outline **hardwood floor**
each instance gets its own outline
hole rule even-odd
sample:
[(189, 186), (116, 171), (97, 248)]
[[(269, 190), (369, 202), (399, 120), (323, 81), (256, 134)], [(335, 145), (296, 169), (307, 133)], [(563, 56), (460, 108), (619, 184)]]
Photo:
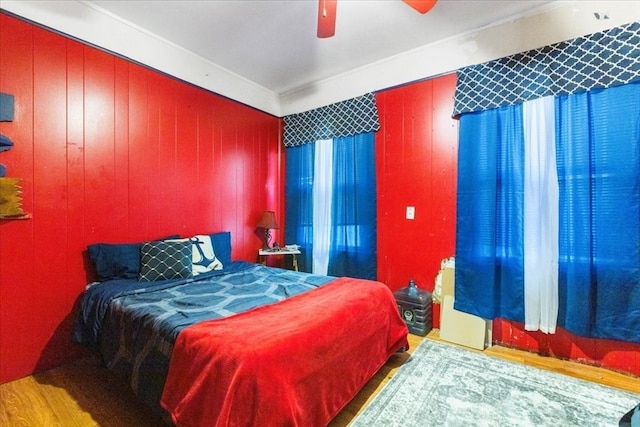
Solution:
[[(94, 426), (121, 427), (157, 427), (163, 423), (138, 401), (128, 388), (107, 371), (92, 360), (83, 360), (72, 364), (0, 385), (0, 426), (47, 426), (81, 427)], [(640, 394), (640, 378), (626, 375), (609, 370), (543, 356), (494, 345), (483, 352), (488, 355), (502, 358), (600, 383)], [(409, 352), (394, 355), (354, 399), (331, 423), (331, 427), (346, 426), (350, 420), (360, 412), (408, 358), (410, 353), (424, 338), (410, 334), (409, 339), (411, 348)], [(439, 340), (438, 331), (434, 330), (425, 338)]]

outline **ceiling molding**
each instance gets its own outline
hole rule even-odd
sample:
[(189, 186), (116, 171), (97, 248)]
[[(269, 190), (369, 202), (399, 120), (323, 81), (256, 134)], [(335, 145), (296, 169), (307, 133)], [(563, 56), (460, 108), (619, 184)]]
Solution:
[(27, 1), (1, 0), (0, 8), (56, 31), (96, 46), (208, 90), (274, 115), (280, 116), (278, 95), (191, 52), (87, 2), (81, 1)]

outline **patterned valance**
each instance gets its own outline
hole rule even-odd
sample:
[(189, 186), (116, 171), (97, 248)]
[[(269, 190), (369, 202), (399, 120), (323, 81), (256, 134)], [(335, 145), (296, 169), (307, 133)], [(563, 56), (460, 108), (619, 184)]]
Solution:
[(376, 131), (380, 128), (377, 108), (374, 94), (370, 93), (365, 95), (305, 112), (284, 117), (284, 146), (291, 147), (301, 145), (318, 140), (352, 135)]
[(640, 79), (640, 22), (635, 22), (630, 24), (511, 56), (479, 65), (466, 67), (458, 71), (458, 79), (455, 97), (454, 116), (462, 113), (485, 110), (502, 106), (515, 104), (545, 96), (568, 94), (624, 84)]

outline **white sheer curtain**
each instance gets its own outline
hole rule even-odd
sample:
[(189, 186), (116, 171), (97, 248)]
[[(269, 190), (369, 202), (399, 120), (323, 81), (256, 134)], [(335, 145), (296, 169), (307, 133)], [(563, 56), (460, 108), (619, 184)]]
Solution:
[(524, 280), (525, 302), (525, 330), (540, 330), (546, 333), (555, 333), (558, 313), (558, 269), (559, 241), (559, 189), (556, 163), (554, 103), (553, 97), (546, 97), (531, 101), (525, 102), (523, 106), (525, 153), (524, 198)]
[(333, 182), (333, 139), (315, 141), (314, 175), (313, 198), (313, 259), (312, 272), (315, 274), (327, 275), (328, 270), (331, 222)]

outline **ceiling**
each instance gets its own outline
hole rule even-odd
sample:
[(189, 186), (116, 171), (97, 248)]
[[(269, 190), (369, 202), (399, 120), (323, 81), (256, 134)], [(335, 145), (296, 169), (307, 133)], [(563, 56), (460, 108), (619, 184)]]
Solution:
[(90, 3), (203, 58), (277, 94), (282, 95), (367, 65), (440, 40), (471, 32), (490, 25), (522, 16), (553, 2), (541, 1), (439, 0), (433, 9), (424, 16), (399, 0), (339, 0), (337, 7), (336, 32), (333, 38), (321, 39), (316, 37), (318, 0), (211, 0), (207, 1), (175, 0), (147, 0), (137, 1), (91, 0)]

